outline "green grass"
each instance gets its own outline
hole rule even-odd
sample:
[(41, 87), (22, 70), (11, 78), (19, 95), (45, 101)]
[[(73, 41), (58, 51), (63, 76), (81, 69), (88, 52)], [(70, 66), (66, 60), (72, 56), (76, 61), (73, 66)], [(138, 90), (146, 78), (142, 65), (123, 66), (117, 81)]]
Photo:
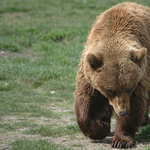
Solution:
[(4, 130), (11, 131), (16, 131), (17, 129), (30, 127), (34, 128), (37, 127), (37, 124), (29, 122), (30, 121), (24, 120), (23, 121), (8, 123), (9, 122), (5, 123), (0, 123), (0, 129), (4, 129), (3, 132)]
[(55, 128), (51, 125), (43, 125), (36, 127), (38, 128), (34, 128), (32, 127), (31, 129), (24, 131), (24, 133), (29, 134), (40, 134), (42, 136), (49, 136), (58, 137), (66, 135), (68, 135), (72, 136), (76, 134), (76, 133), (80, 133), (80, 132), (79, 128), (77, 124), (73, 125), (67, 125), (69, 126)]
[(29, 140), (21, 139), (19, 140), (18, 140), (12, 143), (12, 148), (13, 146), (12, 150), (71, 150), (71, 148), (67, 148), (62, 146), (57, 145), (51, 142), (49, 142), (45, 140), (38, 140), (34, 141), (36, 140), (31, 141)]
[(143, 142), (144, 141), (148, 142), (149, 140), (150, 142), (150, 125), (146, 126), (141, 128), (140, 129), (137, 135), (136, 139)]
[[(53, 137), (55, 138), (67, 135), (71, 137), (74, 135), (81, 134), (77, 125), (74, 112), (74, 101), (75, 79), (81, 54), (84, 48), (87, 36), (97, 16), (107, 9), (116, 4), (128, 0), (46, 0), (0, 0), (0, 80), (0, 127), (3, 134), (11, 132), (18, 132), (25, 127), (27, 129), (19, 134), (24, 134), (26, 133), (32, 135), (37, 134), (43, 137)], [(38, 140), (34, 141), (24, 139), (18, 140), (12, 144), (12, 149), (50, 149), (65, 149), (66, 147), (59, 146), (45, 140)], [(137, 2), (150, 7), (150, 2), (146, 0), (132, 0), (132, 2)], [(145, 137), (146, 133), (150, 130), (146, 128), (143, 132), (139, 132), (144, 139), (149, 138), (149, 134)], [(71, 126), (66, 120), (61, 118), (66, 118), (70, 116)], [(36, 121), (41, 119), (43, 117), (42, 124), (38, 124)], [(11, 116), (16, 116), (16, 123)], [(57, 125), (59, 122), (63, 123), (63, 126)], [(79, 143), (75, 143), (72, 145), (82, 145)], [(11, 119), (8, 122), (7, 117)]]

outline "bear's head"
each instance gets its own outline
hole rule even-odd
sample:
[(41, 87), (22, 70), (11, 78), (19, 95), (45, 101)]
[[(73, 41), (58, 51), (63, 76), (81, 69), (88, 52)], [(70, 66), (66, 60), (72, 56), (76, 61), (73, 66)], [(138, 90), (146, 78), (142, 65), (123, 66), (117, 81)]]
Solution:
[(100, 46), (95, 49), (90, 50), (86, 52), (84, 62), (84, 74), (86, 79), (92, 86), (94, 88), (100, 91), (104, 96), (108, 98), (110, 105), (112, 105), (115, 111), (118, 115), (124, 116), (130, 113), (130, 98), (133, 92), (136, 88), (139, 82), (145, 73), (147, 62), (146, 56), (147, 50), (146, 48), (142, 47), (141, 46), (137, 48), (138, 47), (131, 46), (115, 48), (111, 47), (104, 47)]

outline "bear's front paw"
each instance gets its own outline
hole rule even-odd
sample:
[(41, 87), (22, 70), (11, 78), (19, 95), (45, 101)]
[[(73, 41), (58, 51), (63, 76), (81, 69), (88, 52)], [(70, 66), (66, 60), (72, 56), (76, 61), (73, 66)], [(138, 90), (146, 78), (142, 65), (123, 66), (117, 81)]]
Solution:
[(105, 122), (100, 122), (102, 121), (98, 122), (99, 126), (102, 128), (103, 132), (104, 130), (107, 134), (110, 133), (110, 124), (109, 124)]
[(130, 148), (134, 146), (135, 142), (134, 138), (123, 136), (123, 138), (120, 138), (115, 136), (111, 144), (111, 147), (114, 148)]

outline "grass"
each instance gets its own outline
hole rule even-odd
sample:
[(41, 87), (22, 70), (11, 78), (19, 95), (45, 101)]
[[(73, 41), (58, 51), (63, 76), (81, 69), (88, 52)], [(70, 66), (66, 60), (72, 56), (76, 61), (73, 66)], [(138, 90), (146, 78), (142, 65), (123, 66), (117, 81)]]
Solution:
[[(75, 80), (77, 72), (79, 60), (88, 34), (94, 21), (99, 14), (114, 5), (124, 1), (122, 0), (70, 0), (28, 0), (24, 1), (20, 0), (1, 0), (0, 3), (0, 79), (0, 126), (2, 134), (3, 135), (15, 132), (19, 133), (23, 135), (30, 134), (30, 135), (37, 134), (43, 137), (51, 137), (55, 138), (67, 135), (70, 137), (81, 134), (76, 123), (74, 111), (74, 102)], [(65, 147), (46, 140), (17, 139), (11, 146), (12, 150), (21, 149), (65, 149)], [(137, 2), (150, 7), (150, 2), (146, 0), (132, 0), (132, 2)], [(150, 136), (145, 134), (150, 130), (147, 128), (139, 132), (145, 140)], [(79, 142), (71, 144), (71, 149), (76, 145), (82, 146)], [(25, 132), (20, 132), (20, 130), (26, 128)], [(12, 144), (8, 141), (4, 141), (8, 145)], [(17, 117), (16, 121), (13, 120), (13, 116)], [(0, 141), (3, 141), (3, 137), (0, 136)], [(41, 121), (39, 124), (38, 120)]]
[(59, 127), (55, 128), (51, 126), (53, 125), (43, 125), (39, 126), (36, 128), (32, 128), (28, 130), (24, 131), (24, 133), (29, 134), (40, 134), (42, 136), (47, 136), (58, 137), (66, 135), (74, 136), (73, 135), (80, 132), (79, 128), (77, 124), (73, 125), (69, 125), (64, 127)]
[(146, 140), (146, 142), (150, 141), (150, 126), (146, 126), (141, 128), (140, 129), (138, 133), (136, 138), (137, 140), (145, 142)]
[(12, 150), (38, 150), (36, 149), (41, 150), (71, 150), (71, 148), (68, 148), (54, 144), (45, 140), (40, 140), (32, 141), (24, 139), (19, 139), (21, 140), (18, 140), (12, 143), (12, 148), (13, 146)]
[(0, 128), (2, 129), (3, 127), (4, 130), (11, 131), (16, 131), (17, 129), (30, 127), (34, 128), (38, 125), (34, 123), (32, 123), (26, 120), (21, 120), (23, 121), (16, 122), (12, 122), (8, 123), (10, 122), (4, 123), (0, 123)]

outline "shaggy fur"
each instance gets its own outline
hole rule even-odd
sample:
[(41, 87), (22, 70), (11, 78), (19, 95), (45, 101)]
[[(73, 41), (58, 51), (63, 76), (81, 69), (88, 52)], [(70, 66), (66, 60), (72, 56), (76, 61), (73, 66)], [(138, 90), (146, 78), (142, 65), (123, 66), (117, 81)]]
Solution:
[(117, 113), (117, 124), (115, 134), (111, 146), (115, 148), (121, 148), (132, 147), (135, 143), (135, 133), (138, 129), (140, 125), (145, 125), (149, 124), (149, 119), (148, 115), (149, 107), (149, 100), (147, 95), (149, 88), (150, 45), (150, 10), (146, 7), (133, 3), (128, 2), (119, 4), (109, 9), (100, 15), (96, 20), (87, 39), (87, 42), (80, 61), (78, 73), (76, 79), (75, 104), (75, 110), (78, 124), (83, 134), (91, 139), (97, 140), (104, 139), (110, 131), (110, 123), (113, 110)]

